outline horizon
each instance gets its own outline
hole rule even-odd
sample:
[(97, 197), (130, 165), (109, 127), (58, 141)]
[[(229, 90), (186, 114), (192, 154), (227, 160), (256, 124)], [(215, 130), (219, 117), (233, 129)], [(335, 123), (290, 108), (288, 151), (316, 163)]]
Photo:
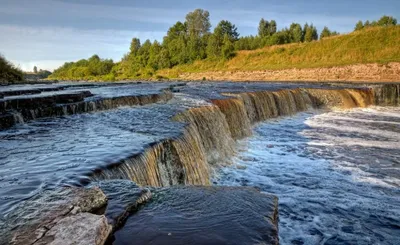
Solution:
[(276, 1), (219, 1), (215, 3), (209, 0), (198, 3), (178, 3), (174, 0), (168, 3), (152, 0), (145, 2), (130, 2), (122, 0), (115, 1), (111, 4), (103, 0), (98, 1), (90, 0), (83, 1), (71, 0), (39, 0), (34, 3), (26, 0), (15, 1), (5, 0), (6, 8), (0, 9), (0, 31), (5, 38), (0, 40), (0, 53), (23, 71), (32, 71), (35, 65), (40, 69), (52, 71), (66, 62), (76, 61), (80, 59), (86, 59), (95, 54), (105, 59), (111, 59), (115, 62), (119, 61), (128, 50), (132, 37), (138, 37), (142, 41), (147, 39), (161, 41), (170, 26), (179, 21), (184, 21), (186, 14), (194, 9), (201, 8), (209, 11), (212, 25), (211, 31), (220, 20), (228, 20), (237, 26), (241, 36), (256, 35), (259, 22), (261, 18), (269, 20), (273, 19), (277, 21), (278, 29), (287, 27), (294, 22), (302, 24), (313, 23), (320, 33), (324, 26), (341, 33), (352, 32), (357, 21), (374, 20), (378, 19), (383, 15), (388, 15), (399, 18), (400, 3), (393, 0), (381, 1), (360, 1), (349, 3), (343, 0), (334, 2), (313, 0), (301, 3), (297, 3), (293, 0), (283, 3)]

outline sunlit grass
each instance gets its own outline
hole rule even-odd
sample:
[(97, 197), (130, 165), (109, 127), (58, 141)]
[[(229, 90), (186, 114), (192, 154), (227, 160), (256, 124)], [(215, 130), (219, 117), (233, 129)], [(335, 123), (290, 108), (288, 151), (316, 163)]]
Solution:
[(156, 74), (171, 78), (178, 77), (180, 73), (192, 72), (219, 71), (243, 71), (266, 70), (276, 70), (296, 68), (312, 68), (342, 66), (355, 64), (376, 63), (384, 64), (391, 62), (400, 62), (400, 26), (394, 26), (392, 27), (376, 27), (363, 30), (344, 35), (327, 38), (322, 40), (309, 43), (302, 43), (283, 45), (268, 47), (252, 51), (239, 51), (233, 59), (226, 61), (209, 60), (197, 61), (192, 64), (182, 65), (169, 69), (160, 71)]

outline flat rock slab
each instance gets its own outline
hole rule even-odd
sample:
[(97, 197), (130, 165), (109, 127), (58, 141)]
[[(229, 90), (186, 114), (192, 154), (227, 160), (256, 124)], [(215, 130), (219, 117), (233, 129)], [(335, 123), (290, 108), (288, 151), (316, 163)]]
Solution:
[(148, 203), (137, 212), (128, 218), (124, 227), (115, 233), (113, 243), (118, 245), (127, 244), (241, 244), (278, 244), (278, 200), (275, 196), (261, 193), (254, 188), (240, 187), (172, 187), (154, 190), (152, 202)]
[(112, 229), (111, 225), (108, 224), (105, 216), (96, 215), (88, 213), (79, 213), (79, 214), (66, 217), (62, 219), (54, 226), (39, 240), (34, 245), (66, 245), (70, 244), (77, 245), (103, 245), (107, 239)]
[[(7, 215), (5, 225), (0, 228), (0, 244), (37, 244), (42, 241), (41, 245), (49, 243), (49, 237), (47, 233), (57, 227), (61, 224), (65, 224), (65, 218), (76, 215), (80, 213), (93, 212), (104, 207), (107, 203), (107, 198), (99, 188), (95, 187), (90, 189), (86, 188), (64, 188), (54, 191), (47, 191), (28, 200), (21, 203), (14, 211)], [(91, 219), (97, 219), (99, 224), (103, 219), (107, 226), (100, 229), (108, 231), (107, 237), (112, 228), (108, 226), (106, 216), (98, 216)], [(77, 227), (85, 226), (89, 229), (91, 229), (92, 222), (84, 222), (82, 223), (76, 223)], [(78, 220), (81, 216), (70, 218), (73, 220)], [(95, 232), (92, 236), (96, 236)], [(46, 239), (41, 241), (44, 237)]]

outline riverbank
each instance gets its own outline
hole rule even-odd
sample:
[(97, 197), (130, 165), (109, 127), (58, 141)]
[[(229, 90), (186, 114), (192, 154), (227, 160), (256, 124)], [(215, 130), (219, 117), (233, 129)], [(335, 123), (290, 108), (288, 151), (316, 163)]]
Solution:
[(297, 68), (281, 70), (270, 70), (248, 71), (211, 71), (201, 72), (185, 73), (179, 74), (178, 79), (181, 80), (196, 80), (219, 81), (294, 81), (317, 82), (370, 82), (374, 83), (379, 82), (400, 82), (400, 63), (396, 62), (393, 62), (385, 65), (375, 63), (373, 64), (363, 64), (351, 65), (340, 67), (318, 68), (311, 68), (297, 69)]

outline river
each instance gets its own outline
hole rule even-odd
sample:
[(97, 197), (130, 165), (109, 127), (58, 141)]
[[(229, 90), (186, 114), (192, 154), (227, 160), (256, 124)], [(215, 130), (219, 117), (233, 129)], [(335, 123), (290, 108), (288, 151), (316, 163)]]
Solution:
[(239, 141), (239, 152), (233, 161), (234, 165), (221, 169), (214, 183), (219, 185), (254, 186), (265, 192), (276, 194), (279, 198), (279, 220), (280, 244), (400, 244), (400, 109), (392, 107), (373, 107), (369, 108), (326, 112), (316, 111), (301, 113), (293, 117), (271, 120), (258, 124), (254, 129), (255, 133), (253, 137)]

